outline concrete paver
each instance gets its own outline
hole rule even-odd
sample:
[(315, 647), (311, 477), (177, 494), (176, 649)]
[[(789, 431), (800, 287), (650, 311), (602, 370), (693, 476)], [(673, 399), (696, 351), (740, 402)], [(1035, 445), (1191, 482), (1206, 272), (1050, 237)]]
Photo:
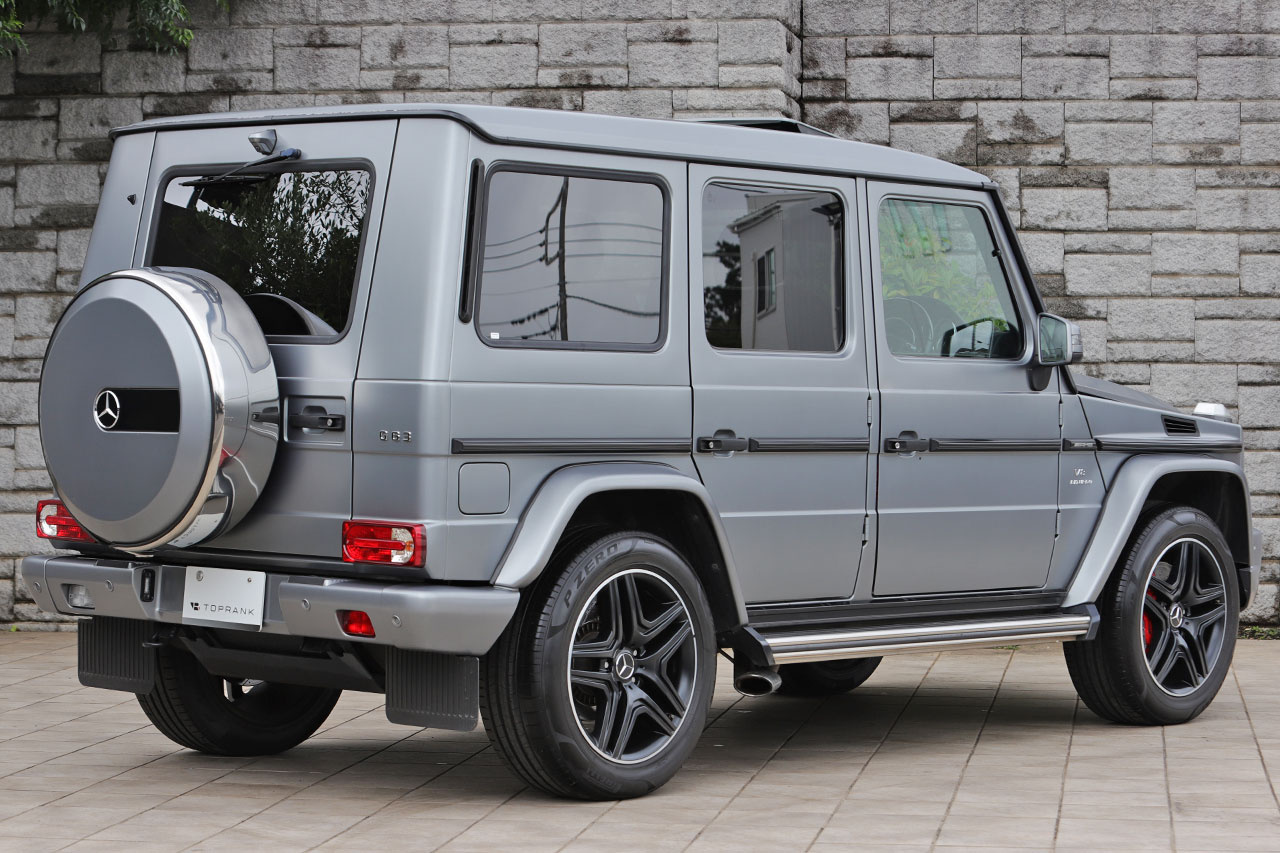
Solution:
[(80, 687), (76, 678), (73, 634), (7, 634), (0, 637), (0, 851), (377, 850), (665, 851), (836, 850), (1125, 850), (1231, 851), (1280, 849), (1280, 643), (1240, 641), (1233, 671), (1213, 706), (1196, 722), (1166, 729), (1115, 726), (1099, 720), (1075, 698), (1059, 649), (1053, 645), (888, 658), (864, 686), (849, 694), (818, 699), (738, 697), (722, 667), (709, 726), (683, 771), (659, 793), (615, 804), (559, 801), (527, 789), (506, 771), (480, 732), (456, 733), (405, 728), (386, 723), (378, 695), (346, 693), (321, 733), (289, 753), (255, 759), (207, 757), (176, 747), (152, 728), (130, 695)]

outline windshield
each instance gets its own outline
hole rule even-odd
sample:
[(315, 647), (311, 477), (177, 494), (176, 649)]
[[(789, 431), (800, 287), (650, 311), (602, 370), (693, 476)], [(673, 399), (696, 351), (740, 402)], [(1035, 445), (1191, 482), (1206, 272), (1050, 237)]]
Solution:
[(267, 334), (337, 336), (347, 327), (368, 203), (370, 176), (366, 170), (350, 169), (237, 175), (200, 186), (184, 186), (191, 176), (175, 177), (166, 184), (150, 265), (188, 267), (218, 275), (245, 298)]

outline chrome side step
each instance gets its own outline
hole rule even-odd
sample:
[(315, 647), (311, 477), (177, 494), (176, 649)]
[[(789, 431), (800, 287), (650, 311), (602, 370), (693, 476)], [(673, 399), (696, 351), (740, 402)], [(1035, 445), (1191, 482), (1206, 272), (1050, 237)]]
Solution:
[(812, 633), (763, 634), (761, 638), (776, 664), (823, 661), (882, 656), (892, 654), (1011, 644), (1073, 638), (1087, 634), (1092, 618), (1087, 614), (1065, 614), (1015, 619), (990, 619), (973, 622), (938, 623), (920, 626), (858, 629)]

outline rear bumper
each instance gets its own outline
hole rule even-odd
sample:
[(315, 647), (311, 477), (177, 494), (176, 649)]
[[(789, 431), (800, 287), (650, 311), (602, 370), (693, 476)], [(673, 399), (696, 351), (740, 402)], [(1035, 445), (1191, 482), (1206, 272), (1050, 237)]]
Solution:
[[(262, 632), (384, 645), (409, 650), (465, 655), (484, 655), (509, 623), (520, 598), (517, 590), (499, 587), (465, 587), (411, 583), (354, 581), (268, 572)], [(189, 618), (184, 612), (185, 567), (152, 563), (84, 557), (40, 555), (21, 560), (21, 573), (34, 600), (45, 611), (77, 616), (103, 616), (177, 624), (238, 628)], [(349, 636), (340, 629), (337, 610), (362, 610), (370, 616), (377, 637), (371, 639)], [(84, 585), (93, 601), (93, 608), (72, 606), (67, 599), (67, 586)], [(143, 572), (154, 572), (154, 594), (149, 602), (142, 599)]]

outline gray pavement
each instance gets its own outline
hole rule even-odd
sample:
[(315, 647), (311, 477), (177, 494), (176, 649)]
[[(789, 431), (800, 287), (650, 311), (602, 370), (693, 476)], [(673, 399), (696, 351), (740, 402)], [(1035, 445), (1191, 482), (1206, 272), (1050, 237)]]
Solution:
[(318, 736), (288, 754), (256, 759), (212, 758), (177, 748), (151, 728), (130, 695), (79, 687), (75, 674), (75, 636), (68, 634), (6, 634), (0, 642), (0, 850), (42, 851), (327, 850), (391, 852), (396, 850), (649, 851), (1030, 849), (1035, 850), (1280, 850), (1280, 815), (1275, 784), (1280, 758), (1280, 642), (1241, 641), (1233, 672), (1215, 703), (1197, 722), (1167, 729), (1122, 727), (1103, 723), (1077, 701), (1056, 645), (888, 658), (870, 681), (852, 694), (826, 699), (743, 699), (732, 692), (722, 666), (710, 724), (694, 756), (672, 782), (651, 797), (613, 804), (557, 801), (525, 789), (502, 766), (480, 732), (462, 734), (415, 730), (386, 723), (377, 696), (348, 692)]

